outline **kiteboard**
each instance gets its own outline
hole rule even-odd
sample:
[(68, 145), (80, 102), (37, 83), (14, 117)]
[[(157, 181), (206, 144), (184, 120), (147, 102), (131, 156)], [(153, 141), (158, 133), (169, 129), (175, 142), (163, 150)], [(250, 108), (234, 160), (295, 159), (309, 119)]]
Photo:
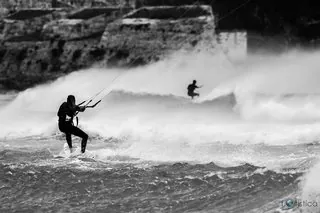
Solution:
[(63, 150), (61, 151), (59, 155), (55, 156), (55, 158), (73, 158), (85, 161), (94, 161), (95, 157), (94, 153), (88, 150), (84, 151), (86, 152), (84, 153), (81, 152), (81, 147), (79, 146), (75, 146), (70, 150), (67, 144), (64, 144)]

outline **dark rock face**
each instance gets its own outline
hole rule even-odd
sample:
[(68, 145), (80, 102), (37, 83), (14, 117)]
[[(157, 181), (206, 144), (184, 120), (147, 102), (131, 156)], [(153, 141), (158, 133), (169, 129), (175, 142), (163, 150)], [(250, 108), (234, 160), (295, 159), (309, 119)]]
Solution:
[[(125, 17), (109, 24), (101, 31), (94, 31), (90, 34), (81, 37), (67, 38), (60, 36), (42, 37), (42, 39), (38, 39), (37, 35), (29, 35), (31, 39), (25, 40), (25, 36), (15, 40), (7, 40), (0, 48), (0, 59), (4, 62), (0, 64), (1, 85), (8, 89), (23, 90), (36, 84), (55, 79), (67, 73), (87, 67), (99, 63), (110, 66), (123, 67), (132, 67), (144, 65), (159, 60), (171, 52), (181, 49), (193, 50), (202, 41), (213, 42), (214, 27), (213, 16), (210, 6), (197, 6), (187, 7), (157, 7), (140, 10), (130, 13)], [(138, 18), (143, 18), (146, 23), (136, 22)], [(171, 13), (175, 14), (174, 20), (172, 20)]]
[(51, 7), (53, 8), (57, 8), (58, 6), (58, 1), (56, 0), (52, 0), (51, 3)]
[(200, 6), (185, 6), (173, 7), (173, 6), (141, 8), (128, 14), (121, 20), (108, 25), (102, 37), (101, 42), (109, 51), (107, 62), (108, 66), (117, 66), (122, 63), (125, 66), (137, 66), (156, 61), (175, 51), (183, 49), (186, 50), (194, 50), (196, 46), (202, 42), (207, 44), (202, 46), (210, 47), (214, 41), (214, 25), (212, 12), (210, 6), (198, 5)]
[(85, 40), (81, 41), (67, 41), (61, 40), (36, 42), (6, 42), (4, 45), (0, 46), (0, 59), (2, 63), (0, 65), (0, 83), (6, 89), (23, 90), (36, 84), (41, 83), (55, 79), (66, 73), (74, 71), (84, 67), (88, 67), (99, 59), (90, 59), (90, 50), (88, 46), (94, 46), (100, 41), (99, 37), (98, 39)]
[(193, 0), (137, 0), (137, 7), (148, 6), (175, 5), (181, 5), (204, 4), (211, 5), (214, 14), (216, 18), (217, 30), (245, 30), (250, 31), (264, 35), (287, 35), (293, 37), (297, 37), (301, 40), (309, 40), (318, 39), (320, 36), (320, 3), (316, 0), (297, 1), (283, 0), (282, 1), (272, 0), (201, 0), (197, 1)]

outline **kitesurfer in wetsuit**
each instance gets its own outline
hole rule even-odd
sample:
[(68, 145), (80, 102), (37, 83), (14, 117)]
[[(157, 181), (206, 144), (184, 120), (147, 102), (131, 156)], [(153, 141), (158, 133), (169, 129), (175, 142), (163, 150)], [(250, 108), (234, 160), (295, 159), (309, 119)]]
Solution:
[(88, 135), (80, 129), (77, 127), (73, 125), (73, 119), (77, 112), (81, 112), (85, 111), (86, 106), (79, 106), (75, 104), (75, 98), (73, 95), (69, 95), (67, 99), (67, 102), (62, 103), (57, 114), (59, 118), (59, 120), (58, 125), (61, 132), (65, 133), (66, 137), (66, 140), (70, 149), (71, 152), (72, 150), (72, 139), (71, 135), (74, 135), (82, 138), (81, 147), (81, 152), (84, 153), (86, 149), (87, 139), (88, 141)]
[(188, 88), (188, 96), (190, 96), (193, 100), (194, 96), (199, 96), (199, 93), (195, 93), (195, 91), (194, 93), (195, 89), (203, 87), (201, 86), (197, 86), (196, 83), (197, 83), (196, 80), (193, 80), (193, 83), (188, 85), (187, 90)]

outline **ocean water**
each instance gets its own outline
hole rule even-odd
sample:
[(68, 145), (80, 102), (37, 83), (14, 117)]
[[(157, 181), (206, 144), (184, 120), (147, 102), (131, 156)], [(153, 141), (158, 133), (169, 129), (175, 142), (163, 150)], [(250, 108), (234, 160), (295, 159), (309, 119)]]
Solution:
[[(53, 82), (38, 86), (19, 93), (4, 93), (0, 95), (0, 204), (0, 212), (220, 212), (320, 212), (320, 165), (319, 161), (320, 147), (320, 71), (319, 52), (294, 51), (282, 55), (272, 56), (263, 55), (249, 56), (245, 60), (233, 62), (223, 54), (210, 55), (203, 53), (192, 54), (176, 53), (164, 61), (128, 70), (124, 69), (93, 68), (72, 73)], [(67, 150), (64, 135), (58, 131), (56, 114), (59, 106), (69, 94), (75, 95), (78, 103), (96, 95), (92, 103), (102, 99), (100, 105), (79, 114), (79, 127), (90, 135), (85, 155), (70, 155)], [(198, 90), (202, 96), (192, 101), (186, 95), (186, 87), (194, 78), (204, 87)], [(74, 136), (73, 144), (79, 147), (80, 140)]]

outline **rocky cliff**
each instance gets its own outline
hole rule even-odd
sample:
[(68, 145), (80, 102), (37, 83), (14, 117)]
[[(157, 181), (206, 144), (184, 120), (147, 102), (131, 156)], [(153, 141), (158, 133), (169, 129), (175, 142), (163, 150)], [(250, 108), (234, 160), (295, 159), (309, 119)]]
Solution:
[(145, 7), (128, 14), (122, 19), (107, 26), (100, 44), (109, 50), (117, 53), (109, 59), (109, 63), (115, 64), (138, 65), (148, 63), (152, 61), (156, 61), (177, 50), (187, 50), (191, 51), (200, 46), (202, 47), (213, 48), (214, 38), (214, 24), (212, 12), (210, 6), (181, 6), (177, 7), (169, 6), (161, 7)]
[[(22, 90), (40, 83), (51, 80), (70, 72), (95, 65), (105, 66), (130, 67), (144, 65), (159, 60), (171, 52), (181, 49), (192, 51), (201, 46), (209, 47), (213, 45), (214, 37), (214, 24), (211, 6), (189, 6), (169, 7), (153, 7), (141, 8), (130, 13), (121, 18), (113, 15), (114, 20), (106, 21), (110, 16), (103, 14), (99, 16), (86, 19), (74, 19), (69, 16), (63, 19), (49, 21), (45, 24), (41, 30), (24, 36), (11, 37), (3, 42), (0, 47), (0, 83), (4, 89), (11, 89)], [(67, 30), (61, 30), (63, 20), (73, 24), (67, 23)], [(100, 25), (105, 22), (106, 26)]]

